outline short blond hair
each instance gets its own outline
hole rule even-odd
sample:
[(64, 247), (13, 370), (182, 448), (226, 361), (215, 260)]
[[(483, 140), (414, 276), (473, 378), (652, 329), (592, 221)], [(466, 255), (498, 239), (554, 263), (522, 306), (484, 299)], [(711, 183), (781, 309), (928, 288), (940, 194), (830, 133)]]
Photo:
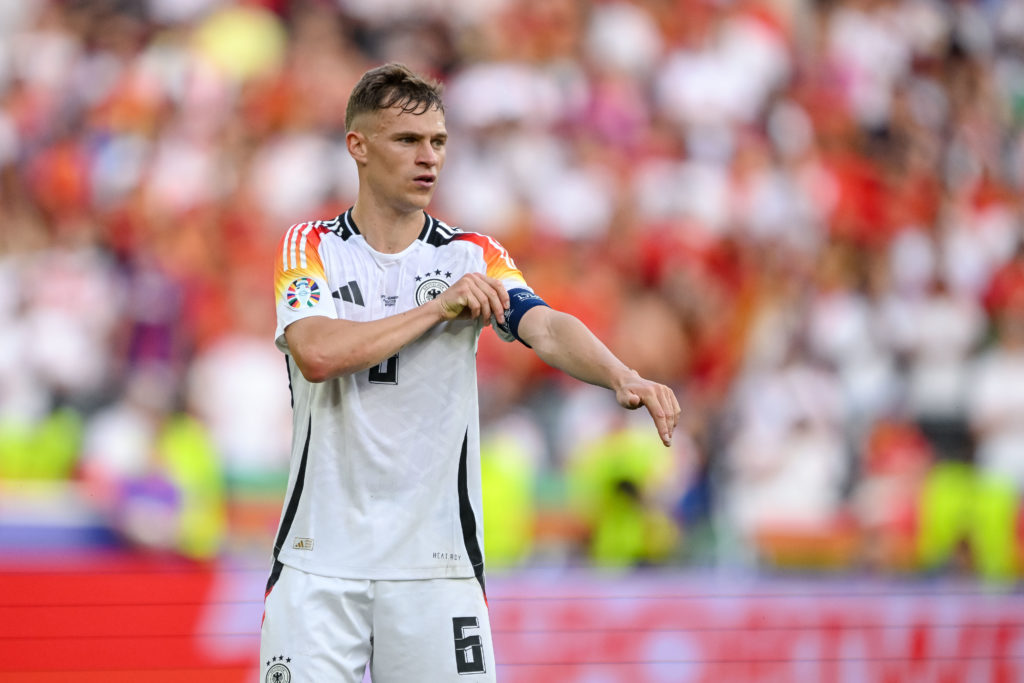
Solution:
[(439, 109), (443, 114), (444, 108), (441, 96), (442, 87), (440, 83), (421, 77), (401, 63), (387, 63), (366, 72), (354, 88), (347, 103), (345, 121), (346, 131), (352, 130), (354, 120), (361, 114), (383, 110), (399, 105), (405, 113), (421, 114), (432, 109)]

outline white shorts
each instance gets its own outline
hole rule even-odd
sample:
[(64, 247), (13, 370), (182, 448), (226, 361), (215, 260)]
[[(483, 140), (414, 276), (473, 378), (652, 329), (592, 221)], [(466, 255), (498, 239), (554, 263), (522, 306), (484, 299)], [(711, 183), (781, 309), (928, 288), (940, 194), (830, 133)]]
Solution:
[(266, 599), (261, 636), (261, 683), (360, 683), (369, 662), (373, 683), (445, 682), (482, 683), (496, 681), (488, 611), (481, 585), (475, 578), (387, 581), (353, 580), (313, 575), (285, 566)]

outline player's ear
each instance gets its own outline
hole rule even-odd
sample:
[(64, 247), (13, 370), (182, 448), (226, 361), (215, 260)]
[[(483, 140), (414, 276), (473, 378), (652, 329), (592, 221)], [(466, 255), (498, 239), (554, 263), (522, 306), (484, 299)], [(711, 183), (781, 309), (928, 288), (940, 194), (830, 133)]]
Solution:
[(349, 153), (358, 164), (364, 164), (366, 161), (367, 150), (366, 143), (366, 137), (359, 130), (349, 130), (346, 135), (346, 145)]

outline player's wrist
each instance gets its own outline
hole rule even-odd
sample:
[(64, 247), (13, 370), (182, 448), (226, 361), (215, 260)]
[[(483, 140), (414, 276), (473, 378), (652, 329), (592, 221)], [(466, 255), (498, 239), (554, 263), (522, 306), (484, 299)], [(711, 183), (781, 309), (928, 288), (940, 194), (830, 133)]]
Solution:
[(623, 390), (629, 384), (641, 378), (640, 374), (635, 370), (624, 366), (614, 373), (610, 386), (611, 389), (617, 393)]
[(423, 308), (427, 308), (434, 323), (446, 322), (454, 317), (450, 315), (444, 302), (441, 298), (435, 298), (427, 303)]

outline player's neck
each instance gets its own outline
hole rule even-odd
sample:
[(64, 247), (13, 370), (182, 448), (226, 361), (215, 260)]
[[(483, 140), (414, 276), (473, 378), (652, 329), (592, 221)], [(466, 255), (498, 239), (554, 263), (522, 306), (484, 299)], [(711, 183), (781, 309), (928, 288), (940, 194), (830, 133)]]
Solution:
[(352, 218), (369, 246), (380, 253), (398, 253), (404, 250), (418, 238), (424, 223), (424, 212), (420, 209), (405, 211), (399, 211), (391, 207), (383, 206), (364, 197), (359, 197), (352, 209)]

